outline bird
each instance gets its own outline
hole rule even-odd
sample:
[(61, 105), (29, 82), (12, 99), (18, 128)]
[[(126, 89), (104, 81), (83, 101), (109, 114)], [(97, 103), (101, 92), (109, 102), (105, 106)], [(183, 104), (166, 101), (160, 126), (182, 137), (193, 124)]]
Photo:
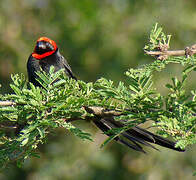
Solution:
[(67, 76), (73, 79), (77, 80), (76, 76), (73, 73), (66, 59), (61, 55), (57, 46), (56, 42), (46, 37), (39, 37), (37, 41), (34, 49), (32, 54), (29, 57), (27, 62), (27, 66), (28, 80), (36, 86), (40, 86), (39, 82), (36, 80), (38, 77), (36, 73), (37, 72), (41, 70), (41, 69), (47, 73), (49, 73), (50, 67), (53, 66), (54, 66), (54, 72), (56, 72), (60, 70), (60, 69), (64, 69)]
[[(73, 73), (72, 70), (67, 61), (60, 53), (58, 48), (56, 42), (47, 37), (40, 37), (37, 41), (33, 53), (29, 57), (27, 63), (27, 69), (29, 82), (33, 83), (36, 86), (40, 86), (39, 82), (35, 79), (37, 78), (36, 72), (42, 70), (49, 74), (50, 67), (54, 65), (55, 72), (59, 70), (64, 69), (67, 76), (70, 78), (77, 80), (77, 79)], [(168, 139), (164, 138), (138, 126), (135, 126), (123, 132), (118, 136), (114, 138), (117, 142), (125, 145), (134, 150), (145, 153), (147, 152), (143, 148), (143, 146), (147, 146), (152, 148), (158, 150), (153, 144), (157, 144), (157, 145), (181, 152), (185, 151), (185, 150), (175, 146), (176, 143)], [(97, 117), (96, 120), (93, 120), (94, 124), (102, 131), (109, 136), (115, 135), (111, 133), (113, 132), (108, 133), (108, 130), (115, 128), (122, 128), (125, 126), (123, 122), (117, 121), (112, 117)]]

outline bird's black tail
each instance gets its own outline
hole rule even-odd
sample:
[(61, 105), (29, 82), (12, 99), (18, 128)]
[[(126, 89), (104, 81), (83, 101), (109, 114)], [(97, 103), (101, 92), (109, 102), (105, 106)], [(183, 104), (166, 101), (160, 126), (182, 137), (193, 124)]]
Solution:
[[(186, 150), (180, 149), (182, 148), (175, 147), (175, 142), (169, 140), (160, 136), (154, 134), (144, 129), (137, 126), (136, 126), (122, 133), (117, 137), (116, 136), (115, 140), (137, 151), (139, 151), (145, 153), (145, 152), (143, 149), (142, 145), (150, 147), (154, 149), (159, 150), (150, 143), (156, 144), (173, 150), (174, 150), (182, 152)], [(122, 122), (116, 121), (112, 118), (111, 117), (109, 118), (103, 118), (96, 121), (94, 121), (95, 125), (105, 133), (105, 131), (108, 136), (114, 135), (110, 133), (107, 133), (107, 131), (113, 128), (121, 128), (124, 126)]]

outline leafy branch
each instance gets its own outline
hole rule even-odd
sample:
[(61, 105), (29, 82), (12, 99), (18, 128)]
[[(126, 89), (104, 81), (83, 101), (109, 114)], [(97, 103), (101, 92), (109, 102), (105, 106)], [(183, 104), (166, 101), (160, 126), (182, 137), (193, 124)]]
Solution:
[[(130, 69), (125, 73), (129, 80), (129, 85), (119, 81), (117, 86), (110, 80), (103, 78), (99, 79), (94, 83), (86, 83), (80, 80), (76, 81), (72, 79), (68, 79), (65, 74), (61, 71), (54, 73), (54, 68), (51, 68), (50, 73), (38, 72), (38, 80), (42, 87), (35, 87), (32, 83), (27, 83), (23, 75), (12, 75), (12, 83), (10, 86), (14, 92), (13, 94), (0, 95), (0, 166), (5, 167), (8, 163), (16, 161), (19, 165), (27, 158), (33, 156), (37, 156), (35, 150), (40, 143), (44, 143), (47, 136), (52, 130), (60, 127), (68, 130), (83, 140), (92, 140), (90, 134), (74, 126), (71, 122), (78, 120), (91, 121), (99, 121), (102, 117), (107, 118), (112, 117), (115, 122), (121, 122), (124, 126), (121, 128), (115, 128), (106, 133), (113, 134), (102, 144), (105, 145), (120, 134), (137, 125), (145, 122), (149, 120), (153, 122), (153, 126), (157, 127), (158, 133), (164, 136), (171, 136), (178, 141), (176, 145), (182, 148), (196, 143), (196, 92), (194, 89), (187, 92), (186, 85), (190, 72), (196, 71), (196, 60), (194, 56), (182, 56), (178, 57), (168, 56), (163, 60), (157, 60), (138, 69)], [(168, 88), (169, 92), (166, 96), (161, 95), (153, 86), (153, 77), (155, 71), (162, 71), (170, 63), (181, 64), (184, 68), (179, 79), (175, 77), (171, 79), (171, 83), (164, 85)], [(150, 35), (149, 43), (145, 47), (145, 53), (155, 51), (161, 47), (168, 47), (171, 37), (163, 33), (161, 29), (156, 24)]]
[(196, 44), (195, 44), (190, 47), (186, 47), (185, 50), (168, 50), (171, 37), (171, 35), (165, 35), (162, 30), (162, 27), (158, 27), (158, 23), (156, 23), (153, 28), (151, 32), (150, 37), (149, 44), (145, 45), (144, 50), (147, 55), (155, 56), (157, 60), (164, 60), (168, 59), (169, 56), (184, 56), (188, 57), (194, 55), (196, 52)]

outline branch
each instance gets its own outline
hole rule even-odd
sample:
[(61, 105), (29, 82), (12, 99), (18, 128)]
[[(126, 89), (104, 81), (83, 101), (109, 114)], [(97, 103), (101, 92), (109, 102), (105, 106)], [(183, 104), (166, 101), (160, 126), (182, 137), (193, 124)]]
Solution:
[(196, 54), (196, 44), (195, 44), (190, 47), (186, 47), (185, 50), (174, 50), (168, 51), (167, 48), (168, 50), (168, 46), (166, 49), (164, 45), (164, 49), (160, 44), (160, 47), (158, 47), (159, 51), (145, 51), (145, 53), (149, 55), (154, 56), (157, 58), (155, 59), (164, 60), (168, 58), (168, 56), (184, 56), (188, 57), (193, 55)]
[(9, 106), (16, 105), (16, 103), (11, 101), (0, 101), (0, 106)]
[[(101, 107), (93, 106), (88, 106), (90, 107), (84, 106), (84, 108), (87, 112), (98, 116), (105, 117), (118, 116), (122, 115), (122, 112), (120, 111), (112, 110), (108, 110)], [(7, 106), (18, 105), (14, 102), (10, 101), (0, 101), (0, 106)], [(72, 121), (76, 120), (76, 119), (71, 119), (68, 121)], [(78, 120), (82, 120), (83, 119), (79, 119), (77, 118)]]
[[(113, 110), (104, 109), (103, 107), (91, 106), (88, 107), (86, 106), (83, 107), (88, 113), (93, 114), (99, 117), (107, 117), (118, 116), (122, 115), (122, 112), (121, 111)], [(71, 122), (81, 120), (85, 120), (90, 121), (97, 120), (97, 117), (87, 116), (83, 116), (83, 118), (76, 117), (68, 118), (64, 118), (63, 120), (67, 122)], [(17, 105), (17, 103), (10, 101), (0, 101), (0, 106), (13, 106)]]
[[(104, 109), (103, 107), (93, 106), (83, 106), (83, 107), (88, 113), (93, 114), (100, 117), (106, 117), (119, 116), (123, 114), (121, 111), (115, 110)], [(78, 120), (91, 120), (94, 118), (90, 116), (84, 116), (84, 118), (77, 118), (79, 117), (71, 118), (64, 118), (65, 121), (70, 122)], [(0, 101), (0, 106), (7, 106), (18, 105), (14, 102), (10, 101)], [(194, 114), (191, 115), (196, 116), (196, 114), (192, 113)]]
[(87, 112), (95, 115), (101, 117), (107, 117), (118, 116), (122, 115), (122, 112), (121, 111), (111, 110), (105, 109), (101, 107), (89, 106), (91, 107), (84, 106), (84, 108)]

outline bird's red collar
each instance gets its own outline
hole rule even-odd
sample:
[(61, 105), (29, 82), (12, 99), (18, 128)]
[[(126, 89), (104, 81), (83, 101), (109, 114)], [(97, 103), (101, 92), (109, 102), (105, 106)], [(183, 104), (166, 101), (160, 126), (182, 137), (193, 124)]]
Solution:
[(54, 50), (52, 51), (47, 52), (43, 54), (38, 54), (34, 52), (32, 54), (33, 57), (39, 60), (40, 60), (47, 57), (51, 55), (57, 50), (57, 46), (55, 42), (55, 41), (52, 40), (46, 37), (42, 37), (38, 39), (37, 42), (41, 41), (45, 41), (50, 43), (50, 45), (51, 43), (54, 48)]

